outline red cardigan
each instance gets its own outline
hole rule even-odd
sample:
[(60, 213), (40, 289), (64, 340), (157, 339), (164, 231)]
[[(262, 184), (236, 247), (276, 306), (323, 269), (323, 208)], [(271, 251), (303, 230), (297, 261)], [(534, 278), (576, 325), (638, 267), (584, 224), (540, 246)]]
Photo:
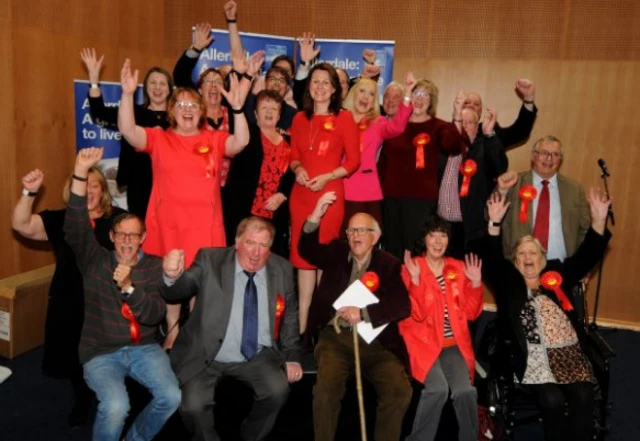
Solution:
[[(420, 282), (418, 286), (414, 285), (404, 264), (402, 270), (402, 278), (408, 289), (411, 303), (411, 316), (399, 323), (400, 332), (405, 341), (409, 355), (412, 376), (422, 383), (442, 350), (444, 337), (444, 299), (438, 281), (426, 262), (424, 257), (416, 259), (420, 267)], [(475, 368), (475, 359), (472, 340), (468, 327), (467, 321), (477, 319), (482, 311), (483, 301), (483, 292), (482, 285), (476, 288), (472, 288), (471, 281), (464, 275), (464, 262), (447, 257), (444, 265), (451, 265), (455, 268), (457, 275), (455, 280), (445, 279), (445, 293), (451, 327), (457, 344), (467, 364), (471, 380), (473, 383)], [(457, 288), (458, 295), (454, 295)]]

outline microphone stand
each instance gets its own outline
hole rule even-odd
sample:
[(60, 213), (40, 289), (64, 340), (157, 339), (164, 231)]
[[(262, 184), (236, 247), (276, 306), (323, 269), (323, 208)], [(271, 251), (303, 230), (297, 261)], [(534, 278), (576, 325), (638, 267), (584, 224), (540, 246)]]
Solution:
[[(599, 306), (599, 302), (601, 289), (601, 284), (603, 271), (604, 257), (599, 261), (599, 271), (596, 290), (595, 299), (594, 312), (592, 322), (590, 326), (592, 330), (597, 331), (598, 327), (597, 322), (597, 315)], [(605, 220), (605, 232), (610, 218), (612, 226), (615, 226), (615, 221), (612, 204), (609, 207), (607, 216)], [(603, 181), (606, 195), (609, 199), (608, 180), (609, 174), (603, 170), (601, 177)], [(613, 353), (610, 347), (608, 349)]]

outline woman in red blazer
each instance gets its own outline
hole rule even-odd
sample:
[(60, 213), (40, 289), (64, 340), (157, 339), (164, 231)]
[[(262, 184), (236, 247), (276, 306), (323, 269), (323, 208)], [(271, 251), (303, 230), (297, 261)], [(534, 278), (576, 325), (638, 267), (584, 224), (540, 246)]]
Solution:
[(448, 398), (450, 391), (459, 427), (459, 440), (472, 441), (477, 440), (477, 393), (473, 385), (475, 361), (471, 337), (468, 327), (468, 321), (477, 319), (482, 310), (481, 261), (473, 254), (466, 255), (464, 262), (445, 256), (450, 235), (450, 224), (437, 216), (432, 216), (425, 223), (413, 252), (405, 251), (402, 275), (409, 292), (411, 304), (411, 316), (399, 323), (400, 331), (405, 341), (409, 354), (412, 376), (425, 385), (422, 391), (411, 434), (406, 441), (427, 441), (435, 439), (442, 409)]

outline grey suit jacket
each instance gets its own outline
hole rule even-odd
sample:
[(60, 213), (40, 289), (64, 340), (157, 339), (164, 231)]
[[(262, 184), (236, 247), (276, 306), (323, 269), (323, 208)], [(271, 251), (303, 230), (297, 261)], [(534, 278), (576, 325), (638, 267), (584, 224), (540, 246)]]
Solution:
[[(163, 285), (160, 292), (168, 301), (181, 301), (196, 295), (195, 306), (188, 321), (182, 328), (171, 352), (172, 365), (181, 384), (183, 384), (207, 367), (214, 359), (220, 348), (226, 333), (230, 317), (234, 288), (235, 250), (232, 246), (225, 248), (201, 248), (191, 267), (182, 274), (171, 287)], [(293, 271), (289, 262), (281, 257), (271, 253), (266, 265), (268, 284), (269, 312), (272, 341), (272, 347), (280, 354), (283, 367), (285, 362), (300, 362), (298, 311), (298, 305), (293, 283)], [(275, 326), (277, 295), (284, 297), (285, 309), (281, 319), (279, 337), (277, 342)]]
[[(577, 182), (558, 173), (557, 178), (562, 216), (562, 228), (565, 245), (568, 257), (574, 254), (578, 247), (582, 242), (591, 224), (590, 210), (582, 186)], [(517, 242), (523, 236), (532, 234), (533, 228), (533, 202), (528, 205), (528, 221), (520, 224), (519, 217), (520, 201), (517, 194), (522, 185), (533, 185), (533, 171), (519, 172), (517, 184), (507, 193), (507, 199), (511, 204), (510, 208), (503, 221), (502, 231), (504, 256), (510, 257)]]

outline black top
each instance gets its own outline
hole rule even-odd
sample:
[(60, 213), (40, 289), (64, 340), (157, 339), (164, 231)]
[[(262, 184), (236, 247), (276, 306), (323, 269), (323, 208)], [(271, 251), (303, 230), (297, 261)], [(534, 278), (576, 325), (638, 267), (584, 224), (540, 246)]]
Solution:
[[(537, 116), (538, 109), (534, 104), (533, 111), (529, 111), (523, 104), (516, 119), (512, 125), (507, 127), (502, 127), (496, 123), (494, 131), (507, 152), (508, 151), (521, 145), (528, 139), (530, 135)], [(478, 132), (482, 134), (482, 123), (479, 123)]]
[[(139, 152), (126, 141), (126, 139), (122, 138), (119, 159), (117, 179), (118, 186), (127, 186), (127, 202), (129, 211), (145, 219), (152, 186), (152, 169), (150, 156), (143, 152)], [(91, 116), (97, 125), (118, 131), (117, 121), (118, 107), (105, 107), (102, 95), (98, 97), (89, 97), (90, 109)], [(135, 104), (134, 111), (136, 124), (142, 127), (161, 127), (165, 129), (169, 126), (166, 111), (154, 111)]]
[[(43, 372), (47, 375), (54, 377), (66, 377), (79, 365), (78, 348), (84, 313), (83, 282), (81, 274), (76, 263), (75, 255), (65, 240), (63, 227), (66, 210), (45, 210), (40, 213), (49, 242), (52, 246), (56, 262), (56, 266), (50, 287), (46, 320), (43, 365)], [(109, 237), (112, 219), (125, 211), (113, 206), (112, 217), (104, 216), (95, 220), (94, 234), (100, 245), (109, 250), (113, 250), (113, 244)]]

